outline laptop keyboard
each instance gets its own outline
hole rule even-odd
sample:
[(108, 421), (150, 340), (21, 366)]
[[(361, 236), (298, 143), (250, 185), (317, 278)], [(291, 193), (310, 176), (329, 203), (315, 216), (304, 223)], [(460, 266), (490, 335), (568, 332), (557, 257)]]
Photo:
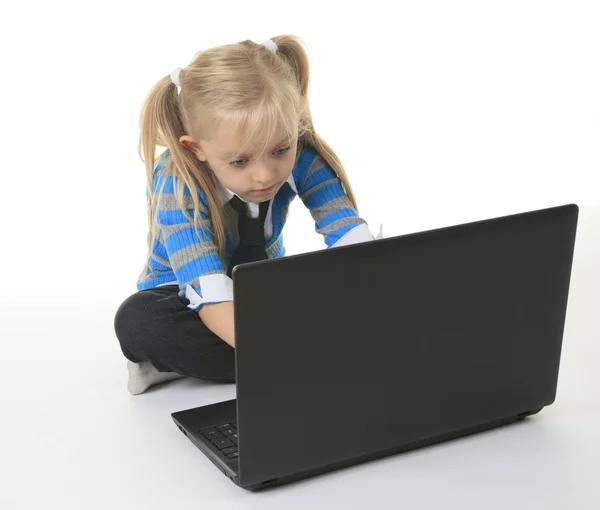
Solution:
[(221, 425), (201, 429), (200, 432), (215, 445), (226, 458), (231, 459), (238, 459), (238, 446), (237, 423), (235, 420)]

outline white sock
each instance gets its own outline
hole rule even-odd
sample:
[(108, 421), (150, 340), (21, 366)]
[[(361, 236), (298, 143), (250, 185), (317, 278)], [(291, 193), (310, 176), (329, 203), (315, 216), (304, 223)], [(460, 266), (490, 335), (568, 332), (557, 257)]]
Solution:
[(160, 383), (184, 377), (184, 375), (172, 372), (159, 372), (149, 361), (144, 361), (139, 363), (135, 363), (128, 360), (127, 365), (129, 375), (128, 382), (128, 391), (135, 395), (142, 393), (151, 386)]

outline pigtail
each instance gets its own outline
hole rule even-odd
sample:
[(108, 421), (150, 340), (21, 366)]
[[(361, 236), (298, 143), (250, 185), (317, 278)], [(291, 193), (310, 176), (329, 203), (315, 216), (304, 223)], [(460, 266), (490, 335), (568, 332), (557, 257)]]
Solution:
[[(179, 138), (189, 132), (185, 127), (186, 121), (181, 105), (185, 98), (185, 70), (181, 70), (179, 78), (182, 84), (181, 94), (169, 75), (161, 78), (148, 94), (142, 106), (139, 121), (140, 134), (138, 148), (138, 155), (145, 164), (148, 194), (147, 209), (148, 219), (147, 262), (140, 276), (146, 277), (149, 267), (149, 259), (159, 229), (156, 219), (156, 212), (160, 207), (166, 178), (158, 192), (154, 191), (155, 168), (160, 159), (162, 164), (161, 171), (164, 176), (173, 176), (174, 190), (177, 202), (183, 213), (194, 226), (196, 233), (200, 237), (199, 228), (203, 228), (200, 211), (206, 204), (201, 204), (196, 191), (198, 187), (203, 191), (208, 203), (212, 226), (211, 234), (217, 247), (219, 257), (225, 261), (225, 229), (216, 194), (216, 187), (211, 177), (210, 167), (196, 158), (194, 154), (179, 143)], [(156, 159), (156, 146), (168, 148)], [(187, 197), (183, 194), (186, 187), (192, 196)], [(194, 211), (193, 217), (186, 211), (192, 207)]]
[(304, 107), (301, 112), (299, 124), (299, 136), (315, 148), (322, 160), (332, 168), (340, 179), (345, 192), (358, 213), (358, 207), (356, 198), (341, 160), (330, 146), (316, 131), (313, 124), (308, 101), (310, 70), (308, 54), (301, 39), (293, 35), (283, 35), (271, 38), (278, 46), (277, 54), (285, 61), (293, 73), (300, 93), (303, 99)]

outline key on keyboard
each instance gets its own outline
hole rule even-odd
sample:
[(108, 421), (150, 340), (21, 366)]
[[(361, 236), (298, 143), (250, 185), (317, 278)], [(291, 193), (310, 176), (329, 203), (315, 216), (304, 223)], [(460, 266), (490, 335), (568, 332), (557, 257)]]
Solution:
[(238, 457), (238, 447), (237, 422), (232, 420), (232, 422), (210, 427), (201, 428), (200, 432), (212, 442), (221, 452), (225, 456), (230, 459), (234, 459)]

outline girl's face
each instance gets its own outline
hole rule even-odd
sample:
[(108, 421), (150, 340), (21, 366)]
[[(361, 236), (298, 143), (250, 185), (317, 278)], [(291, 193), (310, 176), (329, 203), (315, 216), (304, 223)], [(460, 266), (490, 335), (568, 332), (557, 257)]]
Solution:
[(260, 202), (271, 199), (288, 179), (294, 167), (297, 148), (297, 139), (291, 145), (287, 143), (285, 132), (281, 129), (277, 131), (275, 137), (269, 141), (263, 154), (258, 154), (258, 148), (253, 148), (250, 152), (236, 157), (238, 142), (230, 135), (236, 130), (225, 122), (220, 125), (216, 136), (212, 141), (201, 140), (197, 143), (189, 136), (181, 136), (180, 143), (191, 150), (200, 161), (208, 162), (218, 180), (228, 189), (249, 201)]

